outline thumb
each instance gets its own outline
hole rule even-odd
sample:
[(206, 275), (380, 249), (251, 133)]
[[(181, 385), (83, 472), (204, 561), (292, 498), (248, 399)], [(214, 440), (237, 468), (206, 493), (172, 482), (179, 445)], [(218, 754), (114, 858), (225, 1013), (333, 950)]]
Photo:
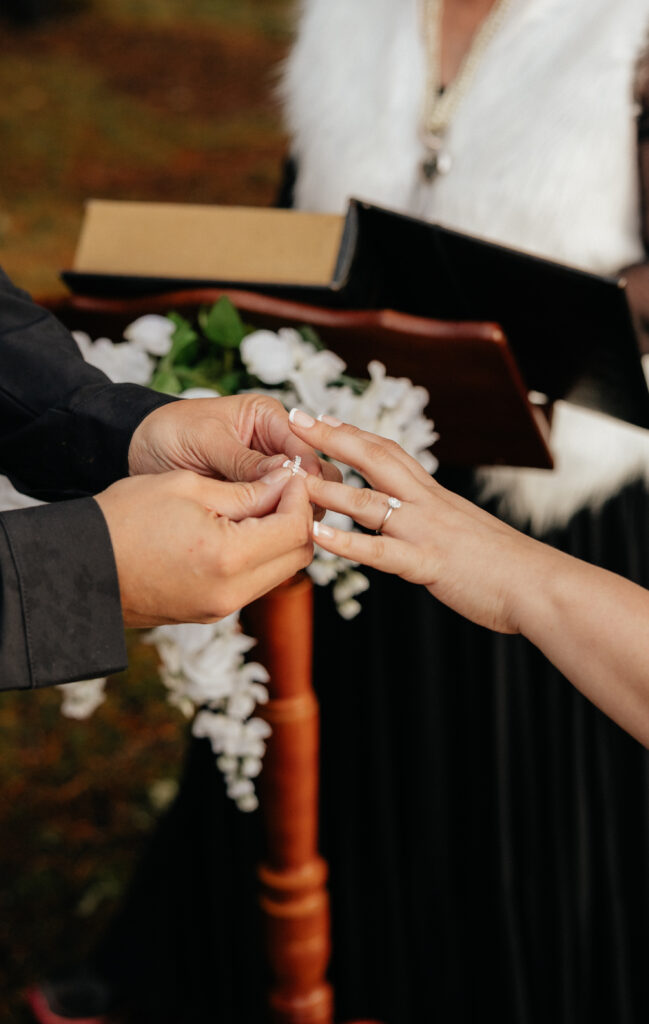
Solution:
[(277, 506), (284, 488), (292, 475), (290, 468), (279, 467), (254, 482), (218, 482), (204, 478), (200, 498), (206, 507), (220, 515), (237, 521), (250, 517), (260, 517), (272, 512)]
[(234, 437), (220, 440), (219, 455), (219, 472), (229, 481), (254, 481), (276, 468), (281, 467), (288, 457), (284, 454), (277, 454), (270, 456), (249, 448)]

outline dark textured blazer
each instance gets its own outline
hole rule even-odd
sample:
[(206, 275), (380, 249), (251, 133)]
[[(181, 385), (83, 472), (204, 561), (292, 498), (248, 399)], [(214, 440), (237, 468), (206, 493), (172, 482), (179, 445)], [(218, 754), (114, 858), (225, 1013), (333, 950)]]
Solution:
[(114, 384), (101, 372), (85, 362), (68, 330), (0, 272), (0, 472), (7, 475), (19, 491), (54, 504), (0, 513), (0, 689), (34, 687), (105, 675), (125, 668), (126, 656), (117, 575), (107, 525), (92, 496), (128, 473), (128, 448), (133, 432), (145, 416), (168, 399), (145, 388), (128, 384)]

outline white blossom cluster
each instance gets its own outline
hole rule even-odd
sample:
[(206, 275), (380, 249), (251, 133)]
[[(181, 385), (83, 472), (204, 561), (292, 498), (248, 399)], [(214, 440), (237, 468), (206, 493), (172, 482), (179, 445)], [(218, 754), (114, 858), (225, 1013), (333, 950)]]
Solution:
[[(258, 806), (253, 779), (259, 774), (270, 728), (264, 720), (252, 716), (257, 705), (268, 701), (268, 673), (261, 664), (245, 662), (245, 655), (257, 641), (242, 634), (237, 613), (215, 624), (161, 626), (148, 633), (148, 640), (156, 646), (161, 659), (161, 675), (172, 703), (193, 721), (193, 735), (209, 738), (229, 794), (241, 810), (252, 811)], [(265, 385), (263, 392), (278, 398), (287, 409), (297, 406), (315, 416), (326, 414), (397, 441), (431, 473), (438, 463), (428, 449), (436, 438), (432, 422), (423, 415), (429, 394), (408, 380), (389, 378), (382, 364), (373, 360), (368, 367), (370, 383), (360, 392), (342, 378), (347, 365), (332, 351), (319, 349), (293, 329), (287, 327), (275, 332), (257, 330), (243, 340), (240, 353), (248, 371)], [(103, 337), (93, 342), (86, 333), (73, 332), (85, 360), (102, 370), (112, 381), (148, 384), (159, 359), (168, 353), (176, 325), (166, 317), (147, 314), (127, 327), (119, 344)], [(308, 571), (316, 584), (333, 584), (333, 595), (341, 616), (352, 619), (361, 609), (357, 597), (369, 586), (367, 578), (350, 562), (318, 548)], [(62, 713), (75, 718), (87, 718), (104, 699), (104, 679), (63, 685)], [(20, 507), (38, 502), (19, 494), (0, 477), (0, 508)], [(325, 520), (338, 528), (351, 529), (352, 521), (344, 515), (328, 512)], [(360, 487), (364, 483), (356, 472), (340, 464), (345, 483)], [(183, 393), (184, 398), (215, 396), (219, 392), (197, 387)]]
[[(369, 384), (360, 394), (348, 383), (340, 383), (347, 366), (334, 352), (318, 349), (292, 328), (282, 328), (276, 333), (260, 330), (248, 335), (241, 344), (242, 359), (250, 373), (267, 385), (282, 387), (272, 392), (288, 409), (297, 406), (315, 417), (326, 414), (396, 441), (431, 473), (437, 468), (437, 461), (429, 450), (437, 437), (433, 424), (423, 413), (429, 398), (426, 388), (414, 386), (409, 379), (388, 377), (384, 366), (376, 360), (368, 364)], [(315, 583), (323, 586), (333, 582), (333, 596), (339, 612), (344, 618), (351, 619), (362, 610), (357, 598), (369, 585), (367, 577), (356, 569), (356, 564), (317, 547), (315, 557), (307, 570)], [(323, 521), (339, 529), (352, 529), (353, 523), (350, 517), (329, 511)], [(338, 463), (345, 484), (362, 487), (363, 481), (356, 471)]]
[(268, 691), (265, 685), (269, 680), (267, 670), (260, 663), (244, 661), (244, 656), (256, 643), (255, 639), (243, 634), (239, 624), (239, 614), (235, 614), (210, 625), (194, 624), (157, 627), (148, 634), (147, 641), (156, 646), (161, 659), (161, 677), (169, 692), (169, 700), (189, 718), (193, 717), (192, 733), (197, 737), (209, 739), (219, 767), (225, 778), (228, 796), (235, 800), (240, 810), (249, 811), (256, 809), (257, 801), (253, 780), (261, 771), (266, 739), (271, 730), (265, 720), (251, 717), (257, 705), (268, 702)]
[(99, 338), (93, 341), (86, 332), (74, 331), (73, 336), (85, 360), (102, 371), (115, 383), (133, 383), (145, 385), (149, 383), (156, 365), (156, 359), (165, 356), (171, 347), (175, 324), (167, 317), (151, 314), (139, 318), (124, 329), (123, 335), (125, 342), (115, 343), (106, 338)]

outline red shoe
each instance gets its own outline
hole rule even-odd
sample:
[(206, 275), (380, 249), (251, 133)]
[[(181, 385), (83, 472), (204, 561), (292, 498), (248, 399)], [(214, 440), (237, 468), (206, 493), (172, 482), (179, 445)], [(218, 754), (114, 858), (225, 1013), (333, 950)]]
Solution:
[(37, 986), (25, 992), (25, 999), (36, 1021), (40, 1024), (109, 1024), (109, 1020), (106, 1016), (92, 1017), (76, 1017), (62, 1016), (51, 1009), (44, 992)]

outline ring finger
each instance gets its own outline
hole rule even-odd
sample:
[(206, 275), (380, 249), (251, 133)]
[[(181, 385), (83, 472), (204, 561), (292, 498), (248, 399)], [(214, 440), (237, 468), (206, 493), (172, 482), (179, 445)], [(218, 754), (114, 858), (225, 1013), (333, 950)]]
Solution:
[(311, 500), (328, 509), (348, 515), (357, 523), (371, 530), (379, 531), (383, 525), (393, 524), (395, 511), (404, 503), (394, 504), (398, 500), (380, 492), (365, 488), (357, 488), (310, 476), (304, 481)]

